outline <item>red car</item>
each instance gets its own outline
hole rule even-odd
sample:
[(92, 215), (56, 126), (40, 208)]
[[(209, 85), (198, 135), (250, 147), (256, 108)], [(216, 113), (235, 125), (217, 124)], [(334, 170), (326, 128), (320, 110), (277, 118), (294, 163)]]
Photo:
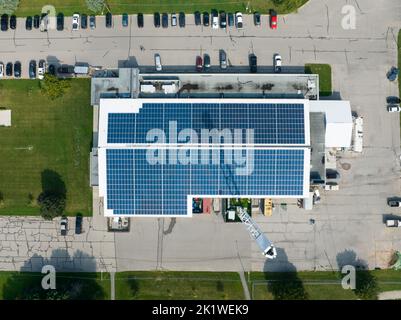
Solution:
[(274, 10), (270, 10), (270, 28), (273, 29), (277, 29), (277, 14)]
[(198, 56), (197, 55), (196, 62), (196, 70), (199, 72), (201, 72), (203, 68), (203, 64), (202, 57)]

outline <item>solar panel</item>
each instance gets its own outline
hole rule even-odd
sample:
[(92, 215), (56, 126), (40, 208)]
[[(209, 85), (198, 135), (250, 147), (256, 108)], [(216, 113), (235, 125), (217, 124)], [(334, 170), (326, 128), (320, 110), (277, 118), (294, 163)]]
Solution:
[(138, 113), (109, 113), (107, 139), (108, 143), (121, 143), (144, 144), (149, 131), (156, 128), (165, 132), (169, 131), (171, 123), (175, 123), (178, 132), (184, 129), (193, 129), (198, 133), (203, 129), (211, 130), (215, 129), (219, 130), (228, 129), (232, 131), (236, 129), (252, 129), (254, 133), (254, 144), (279, 144), (283, 145), (294, 144), (305, 144), (304, 104), (298, 103), (181, 103), (144, 103)]
[[(255, 149), (246, 148), (239, 151), (244, 155), (248, 152), (248, 156), (243, 158), (249, 160), (249, 154), (253, 154), (252, 163), (236, 161), (226, 161), (228, 153), (223, 150), (216, 150), (217, 160), (213, 160), (212, 150), (206, 149), (202, 151), (194, 149), (190, 159), (171, 155), (182, 152), (189, 154), (190, 150), (176, 149), (166, 150), (156, 156), (164, 155), (158, 163), (153, 163), (154, 150), (146, 149), (106, 149), (107, 183), (107, 208), (113, 210), (114, 214), (159, 215), (187, 215), (187, 195), (226, 195), (231, 196), (246, 195), (303, 196), (304, 158), (305, 149)], [(246, 172), (245, 168), (251, 169)]]

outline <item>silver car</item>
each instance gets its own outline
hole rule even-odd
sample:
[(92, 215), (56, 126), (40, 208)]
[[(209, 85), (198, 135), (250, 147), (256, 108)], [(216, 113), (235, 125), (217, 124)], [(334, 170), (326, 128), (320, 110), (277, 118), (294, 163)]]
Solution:
[(227, 59), (226, 54), (224, 50), (220, 50), (219, 56), (220, 58), (220, 68), (222, 69), (226, 69), (227, 67)]
[(159, 54), (155, 54), (155, 65), (156, 71), (162, 71), (162, 67), (160, 55)]

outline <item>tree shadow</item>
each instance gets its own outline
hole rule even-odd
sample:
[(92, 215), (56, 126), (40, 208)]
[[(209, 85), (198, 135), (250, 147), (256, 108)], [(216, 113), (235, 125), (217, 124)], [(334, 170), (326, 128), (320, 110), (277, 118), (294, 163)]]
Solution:
[(356, 270), (356, 288), (353, 290), (360, 299), (364, 299), (368, 300), (377, 299), (378, 293), (378, 286), (376, 277), (371, 273), (365, 260), (358, 258), (356, 253), (352, 250), (347, 249), (339, 253), (338, 252), (336, 259), (340, 272), (344, 266), (349, 265), (354, 266)]
[[(96, 280), (96, 273), (91, 272), (79, 273), (72, 273), (79, 271), (96, 270), (96, 262), (94, 258), (79, 250), (71, 257), (66, 249), (55, 249), (49, 258), (45, 258), (36, 254), (26, 261), (20, 272), (16, 272), (3, 284), (3, 296), (5, 300), (89, 300), (104, 299), (106, 295), (102, 286)], [(42, 280), (45, 275), (40, 273), (44, 265), (50, 265), (54, 267), (56, 271), (56, 289), (50, 289), (46, 290), (42, 288)]]
[(43, 193), (54, 194), (61, 196), (66, 199), (66, 188), (65, 184), (60, 175), (56, 172), (52, 170), (47, 169), (43, 171), (42, 170), (41, 177), (42, 191)]
[(308, 300), (308, 294), (305, 289), (302, 280), (298, 276), (296, 268), (292, 263), (288, 261), (288, 258), (285, 252), (282, 248), (276, 248), (277, 252), (277, 258), (274, 260), (266, 260), (264, 267), (264, 275), (267, 282), (267, 289), (273, 296), (274, 300)]
[(127, 281), (129, 287), (131, 291), (132, 295), (133, 296), (135, 297), (139, 291), (139, 281), (134, 277), (129, 277)]

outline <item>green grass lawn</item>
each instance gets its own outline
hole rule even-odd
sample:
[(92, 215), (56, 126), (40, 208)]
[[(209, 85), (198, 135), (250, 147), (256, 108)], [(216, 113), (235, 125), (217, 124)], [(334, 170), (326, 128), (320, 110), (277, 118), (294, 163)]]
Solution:
[(116, 299), (122, 300), (143, 299), (157, 300), (160, 299), (184, 299), (193, 300), (216, 299), (220, 300), (237, 299), (244, 299), (242, 287), (238, 273), (228, 272), (123, 272), (116, 274)]
[(306, 64), (305, 67), (305, 73), (310, 74), (318, 74), (319, 76), (319, 88), (320, 96), (330, 96), (332, 93), (332, 79), (331, 66), (327, 64)]
[(53, 181), (59, 179), (57, 183), (65, 185), (67, 203), (66, 208), (67, 213), (72, 215), (80, 212), (85, 215), (91, 215), (91, 190), (89, 186), (89, 154), (92, 141), (92, 108), (90, 104), (90, 79), (73, 79), (69, 90), (62, 98), (52, 101), (43, 96), (39, 87), (39, 80), (1, 80), (0, 85), (0, 107), (5, 107), (12, 110), (12, 127), (0, 127), (0, 189), (4, 198), (4, 202), (0, 209), (0, 215), (39, 215), (39, 208), (35, 201), (45, 185), (51, 188)]
[[(162, 12), (176, 12), (183, 11), (187, 13), (192, 13), (197, 10), (202, 11), (210, 11), (212, 8), (220, 10), (224, 10), (233, 12), (238, 11), (245, 11), (246, 6), (249, 1), (250, 5), (250, 10), (265, 13), (271, 8), (275, 8), (280, 13), (288, 13), (294, 11), (309, 0), (255, 0), (247, 1), (235, 0), (231, 1), (207, 0), (194, 0), (190, 1), (184, 0), (148, 0), (144, 1), (138, 0), (107, 0), (108, 6), (113, 14), (130, 13), (135, 13), (139, 12), (148, 13), (152, 13), (157, 11)], [(39, 13), (44, 5), (51, 4), (55, 6), (57, 12), (62, 12), (66, 15), (70, 16), (77, 11), (83, 13), (85, 12), (90, 13), (85, 4), (85, 0), (21, 0), (19, 7), (16, 13), (19, 16), (33, 15)]]
[[(354, 300), (360, 298), (351, 290), (344, 290), (341, 285), (341, 278), (339, 273), (331, 272), (300, 272), (296, 274), (296, 278), (302, 282), (295, 282), (297, 287), (302, 283), (303, 290), (309, 300)], [(252, 272), (250, 278), (250, 283), (249, 285), (253, 299), (258, 300), (270, 300), (275, 298), (271, 288), (266, 284), (265, 280), (274, 281), (287, 281), (292, 277), (287, 273), (272, 273)], [(389, 270), (374, 270), (369, 273), (376, 278), (377, 287), (379, 292), (395, 290), (401, 290), (401, 271)]]
[[(80, 289), (75, 299), (100, 300), (110, 300), (110, 278), (108, 273), (56, 273), (56, 288), (62, 288), (66, 285), (70, 284), (78, 281)], [(0, 300), (13, 300), (21, 296), (24, 291), (28, 288), (41, 287), (41, 281), (44, 275), (40, 273), (23, 273), (2, 271), (0, 274)]]

